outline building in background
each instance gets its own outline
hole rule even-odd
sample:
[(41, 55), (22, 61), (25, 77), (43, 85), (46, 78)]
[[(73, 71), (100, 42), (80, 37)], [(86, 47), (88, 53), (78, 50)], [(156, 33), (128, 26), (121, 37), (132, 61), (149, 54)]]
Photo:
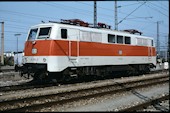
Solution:
[[(8, 52), (4, 52), (4, 65), (14, 66), (16, 64), (20, 64), (21, 60), (20, 62), (21, 57), (20, 59), (20, 53), (23, 53), (23, 51), (19, 51), (18, 53), (17, 52), (7, 51)], [(18, 54), (18, 63), (16, 63), (17, 59), (16, 61), (17, 57), (17, 54)], [(1, 62), (1, 58), (0, 60)], [(1, 56), (0, 55), (0, 57), (1, 57)]]
[(14, 52), (8, 51), (4, 53), (4, 57), (14, 57)]

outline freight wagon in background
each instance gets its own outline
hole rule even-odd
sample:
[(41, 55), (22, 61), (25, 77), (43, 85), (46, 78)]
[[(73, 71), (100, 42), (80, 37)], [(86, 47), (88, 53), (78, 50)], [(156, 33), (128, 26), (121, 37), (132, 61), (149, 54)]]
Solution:
[(55, 22), (49, 21), (49, 23), (44, 23), (37, 25), (31, 27), (25, 44), (24, 52), (24, 69), (21, 74), (27, 74), (32, 76), (35, 80), (39, 80), (56, 79), (57, 81), (61, 80), (66, 79), (72, 76), (84, 76), (88, 75), (103, 76), (113, 73), (119, 72), (136, 73), (148, 73), (151, 68), (155, 67), (156, 63), (156, 51), (154, 42), (153, 38), (141, 35), (142, 33), (132, 29), (133, 30), (120, 31), (112, 30), (110, 26), (103, 23), (98, 23), (98, 26), (95, 28), (88, 23), (82, 21), (78, 19), (73, 19), (69, 20), (61, 20), (61, 22)]

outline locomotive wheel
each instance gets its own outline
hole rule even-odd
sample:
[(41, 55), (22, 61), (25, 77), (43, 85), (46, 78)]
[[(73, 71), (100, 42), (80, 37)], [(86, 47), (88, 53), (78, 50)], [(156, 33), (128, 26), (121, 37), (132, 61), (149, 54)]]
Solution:
[(65, 82), (69, 82), (71, 79), (70, 75), (63, 75), (61, 81)]
[(146, 66), (145, 68), (145, 72), (146, 74), (150, 72), (151, 71), (149, 66)]
[(71, 80), (71, 76), (70, 75), (71, 73), (69, 69), (67, 69), (63, 71), (62, 74), (61, 81), (63, 81), (67, 82)]
[(34, 75), (34, 80), (42, 82), (45, 82), (48, 74), (46, 73), (48, 72), (43, 72), (45, 71), (41, 72), (36, 72)]

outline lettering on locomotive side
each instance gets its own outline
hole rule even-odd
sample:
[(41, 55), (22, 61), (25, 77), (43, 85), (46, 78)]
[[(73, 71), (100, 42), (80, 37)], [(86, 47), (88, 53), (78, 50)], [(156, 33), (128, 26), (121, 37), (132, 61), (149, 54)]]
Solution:
[(34, 61), (38, 61), (38, 58), (35, 58), (31, 57), (30, 60), (34, 62)]

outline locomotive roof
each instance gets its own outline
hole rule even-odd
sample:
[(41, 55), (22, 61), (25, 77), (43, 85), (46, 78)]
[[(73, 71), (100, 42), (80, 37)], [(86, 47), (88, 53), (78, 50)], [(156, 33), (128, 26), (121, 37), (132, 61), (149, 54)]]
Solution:
[(141, 35), (131, 34), (128, 32), (123, 31), (119, 31), (111, 29), (101, 28), (95, 28), (89, 27), (79, 26), (66, 24), (60, 23), (40, 23), (42, 24), (38, 24), (31, 27), (32, 28), (43, 27), (52, 26), (56, 26), (65, 27), (78, 29), (86, 31), (90, 31), (104, 33), (108, 33), (112, 34), (116, 33), (118, 35), (135, 36), (133, 37), (143, 38), (154, 39), (151, 37)]

